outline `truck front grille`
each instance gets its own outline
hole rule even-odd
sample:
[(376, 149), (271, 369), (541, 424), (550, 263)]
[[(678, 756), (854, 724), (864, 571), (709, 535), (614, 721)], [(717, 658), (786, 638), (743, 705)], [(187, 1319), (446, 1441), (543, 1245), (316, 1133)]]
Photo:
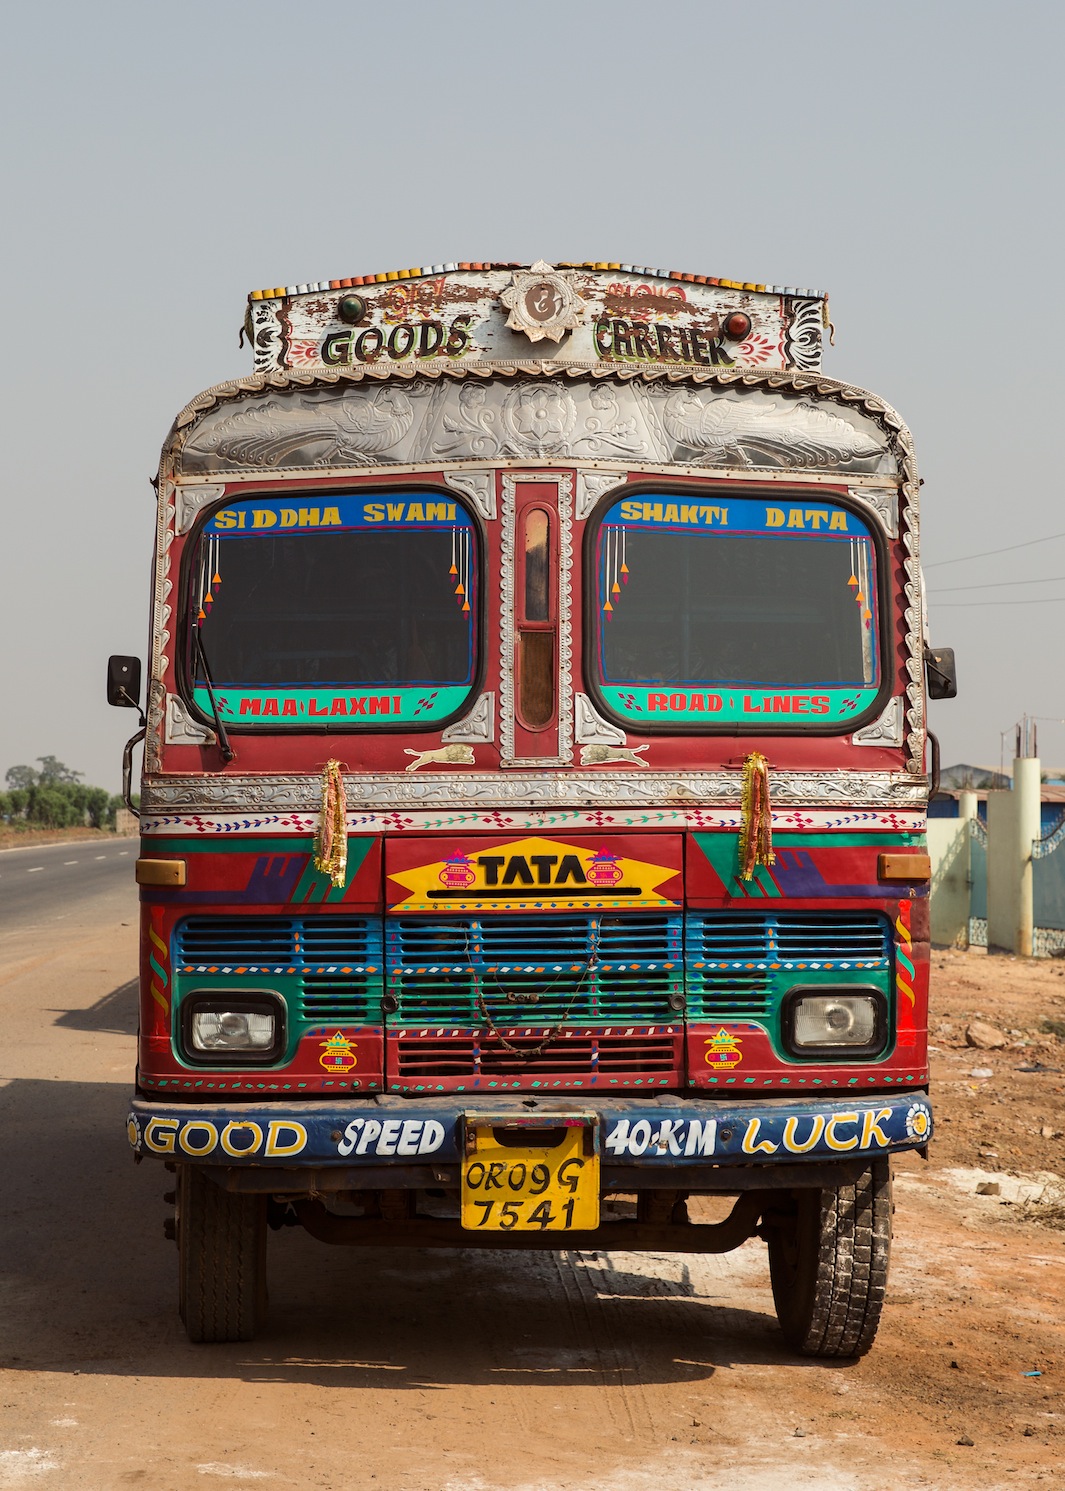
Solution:
[(218, 980), (228, 987), (273, 987), (295, 998), (297, 1017), (310, 1024), (380, 1024), (383, 975), (382, 932), (380, 918), (318, 915), (304, 918), (246, 918), (192, 917), (179, 924), (175, 934), (175, 969), (184, 986)]
[(675, 1019), (683, 997), (682, 917), (563, 916), (495, 917), (431, 920), (396, 918), (386, 924), (388, 990), (396, 1004), (396, 1022), (480, 1027), (489, 1019), (497, 1026), (527, 1019), (539, 1025), (564, 1021), (569, 1025), (612, 1024), (623, 1021), (647, 1024)]
[(686, 928), (686, 983), (688, 1019), (695, 1021), (768, 1018), (782, 994), (799, 982), (816, 982), (817, 973), (882, 973), (891, 969), (891, 928), (886, 917), (873, 913), (842, 914), (782, 913), (766, 916), (710, 911), (689, 913)]

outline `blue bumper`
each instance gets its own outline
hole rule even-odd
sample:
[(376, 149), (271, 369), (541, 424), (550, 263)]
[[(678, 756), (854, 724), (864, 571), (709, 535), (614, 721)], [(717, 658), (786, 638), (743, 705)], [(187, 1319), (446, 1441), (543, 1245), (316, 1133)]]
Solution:
[(483, 1105), (464, 1100), (413, 1100), (391, 1097), (282, 1103), (193, 1106), (134, 1098), (126, 1131), (135, 1153), (216, 1166), (262, 1166), (291, 1168), (408, 1166), (458, 1163), (463, 1155), (466, 1124), (498, 1122), (542, 1127), (554, 1115), (567, 1122), (594, 1121), (603, 1162), (665, 1170), (712, 1165), (743, 1165), (862, 1159), (925, 1146), (932, 1134), (932, 1110), (923, 1091), (872, 1098), (734, 1102), (662, 1096), (654, 1101), (621, 1098), (551, 1103), (539, 1099), (531, 1110), (521, 1097), (502, 1098)]

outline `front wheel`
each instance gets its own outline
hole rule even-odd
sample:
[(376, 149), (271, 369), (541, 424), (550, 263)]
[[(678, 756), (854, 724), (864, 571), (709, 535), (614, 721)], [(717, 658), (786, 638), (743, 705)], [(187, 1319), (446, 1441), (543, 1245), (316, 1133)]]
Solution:
[(252, 1340), (265, 1315), (266, 1197), (224, 1191), (195, 1165), (183, 1165), (178, 1174), (176, 1227), (179, 1258), (179, 1309), (189, 1339), (194, 1342), (231, 1342)]
[(876, 1335), (885, 1294), (890, 1250), (892, 1202), (890, 1167), (887, 1158), (874, 1161), (853, 1181), (822, 1189), (798, 1190), (773, 1202), (764, 1214), (763, 1233), (768, 1244), (771, 1279), (776, 1312), (787, 1344), (802, 1354), (820, 1357), (858, 1357), (868, 1352)]

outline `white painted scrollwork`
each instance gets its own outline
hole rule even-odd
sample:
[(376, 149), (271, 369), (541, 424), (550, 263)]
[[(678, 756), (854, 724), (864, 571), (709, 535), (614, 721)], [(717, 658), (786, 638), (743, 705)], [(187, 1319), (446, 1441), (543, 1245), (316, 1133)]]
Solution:
[(495, 738), (495, 692), (485, 692), (480, 695), (470, 712), (460, 720), (445, 728), (441, 733), (441, 741), (446, 742), (493, 742)]
[(586, 519), (592, 511), (601, 497), (612, 488), (623, 484), (624, 478), (615, 473), (596, 471), (577, 471), (575, 518), (579, 521)]
[(548, 338), (556, 343), (581, 322), (584, 306), (571, 275), (558, 272), (548, 263), (540, 259), (526, 270), (516, 270), (510, 285), (500, 293), (500, 301), (510, 312), (506, 328), (524, 333), (533, 343)]
[(470, 499), (478, 513), (487, 520), (495, 519), (497, 510), (495, 488), (495, 474), (491, 470), (482, 472), (449, 472), (444, 474), (444, 480), (447, 485)]
[(853, 745), (870, 746), (897, 747), (903, 745), (903, 701), (901, 696), (894, 696), (889, 702), (879, 717), (864, 727), (853, 733), (852, 738)]
[(820, 367), (825, 303), (819, 299), (796, 299), (791, 302), (791, 315), (785, 338), (785, 358), (788, 365), (801, 369), (815, 370)]
[(898, 536), (898, 515), (899, 497), (896, 488), (885, 488), (863, 486), (847, 488), (849, 496), (858, 503), (872, 508), (879, 519), (887, 535), (893, 539)]
[(164, 738), (166, 744), (209, 744), (216, 740), (215, 734), (190, 716), (181, 700), (169, 693), (166, 697)]
[(665, 430), (676, 444), (697, 453), (709, 463), (724, 463), (744, 467), (768, 463), (797, 468), (837, 468), (876, 462), (885, 450), (879, 431), (859, 428), (841, 410), (821, 407), (812, 401), (802, 400), (779, 406), (775, 402), (757, 401), (753, 405), (745, 395), (723, 396), (701, 387), (670, 392), (660, 399), (660, 413)]
[(223, 496), (225, 488), (220, 483), (210, 485), (178, 486), (175, 493), (176, 513), (176, 533), (185, 534), (191, 527), (200, 511), (207, 505)]
[[(531, 810), (592, 808), (695, 809), (704, 804), (740, 804), (742, 775), (739, 771), (705, 772), (575, 772), (443, 773), (344, 776), (348, 806), (385, 811), (418, 808), (498, 809), (527, 807)], [(321, 786), (317, 777), (228, 777), (158, 778), (144, 783), (145, 812), (228, 810), (248, 813), (261, 809), (318, 812)], [(867, 773), (846, 771), (813, 773), (774, 771), (772, 777), (773, 810), (796, 807), (835, 807), (854, 816), (854, 827), (862, 827), (861, 812), (880, 808), (917, 809), (924, 807), (925, 786), (907, 773)]]
[[(573, 379), (535, 375), (438, 381), (426, 373), (384, 386), (347, 368), (342, 379), (325, 369), (301, 375), (273, 374), (266, 387), (235, 389), (185, 422), (178, 462), (183, 477), (216, 478), (230, 471), (312, 470), (469, 460), (649, 461), (694, 466), (895, 474), (890, 451), (891, 434), (852, 400), (836, 400), (821, 379), (807, 387), (798, 374), (746, 374), (742, 385), (689, 373), (682, 379), (622, 381), (617, 374)], [(801, 384), (802, 398), (784, 398), (775, 389)]]
[(608, 722), (599, 715), (587, 695), (577, 691), (574, 697), (575, 715), (575, 737), (577, 742), (584, 744), (596, 744), (618, 746), (625, 746), (627, 739), (626, 734), (616, 726)]

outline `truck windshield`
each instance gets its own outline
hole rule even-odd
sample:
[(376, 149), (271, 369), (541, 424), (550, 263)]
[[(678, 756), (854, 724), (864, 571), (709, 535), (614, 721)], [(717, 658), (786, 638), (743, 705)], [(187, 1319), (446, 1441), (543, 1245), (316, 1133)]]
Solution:
[[(447, 492), (391, 492), (240, 500), (215, 513), (201, 531), (191, 562), (190, 623), (202, 636), (220, 712), (237, 725), (300, 728), (383, 726), (435, 722), (453, 715), (466, 700), (477, 674), (477, 536), (468, 512)], [(198, 650), (190, 646), (187, 663), (195, 704), (210, 718), (211, 706)]]
[(749, 721), (754, 729), (795, 725), (823, 729), (863, 714), (875, 701), (880, 685), (876, 551), (869, 528), (850, 510), (815, 498), (758, 500), (694, 493), (687, 495), (648, 493), (618, 501), (606, 511), (593, 533), (595, 574), (595, 686), (611, 714), (632, 722), (710, 729)]

